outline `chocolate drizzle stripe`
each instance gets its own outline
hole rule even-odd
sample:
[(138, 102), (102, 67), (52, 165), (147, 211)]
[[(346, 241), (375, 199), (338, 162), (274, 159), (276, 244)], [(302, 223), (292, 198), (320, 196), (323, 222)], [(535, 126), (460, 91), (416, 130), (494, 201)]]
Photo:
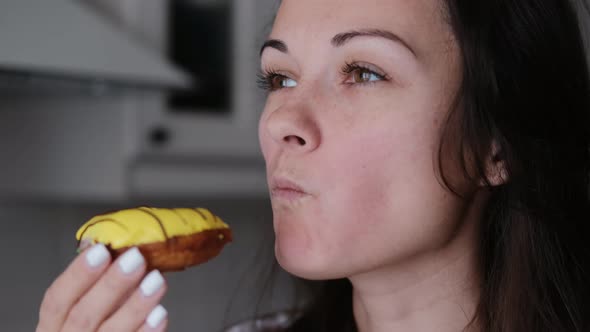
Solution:
[(129, 231), (127, 227), (124, 224), (117, 220), (110, 218), (103, 218), (105, 219), (100, 219), (93, 222), (87, 225), (83, 230), (80, 235), (80, 239), (78, 241), (78, 246), (80, 245), (81, 239), (82, 241), (84, 235), (89, 228), (103, 222), (110, 222), (114, 223), (122, 228), (126, 231), (128, 232)]
[(186, 219), (175, 209), (171, 209), (169, 210), (176, 214), (183, 223), (188, 226), (189, 225)]
[(160, 218), (157, 215), (146, 208), (142, 207), (140, 207), (136, 210), (141, 211), (149, 215), (155, 219), (160, 227), (162, 232), (165, 237), (166, 240), (170, 239), (169, 238), (167, 233)]
[(197, 208), (193, 208), (193, 210), (199, 214), (201, 218), (202, 218), (207, 221), (208, 221), (208, 219), (204, 213)]

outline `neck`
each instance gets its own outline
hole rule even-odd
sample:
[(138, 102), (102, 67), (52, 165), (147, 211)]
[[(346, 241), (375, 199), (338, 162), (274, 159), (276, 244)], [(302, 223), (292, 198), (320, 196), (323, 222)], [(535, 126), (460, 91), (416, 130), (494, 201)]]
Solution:
[[(470, 325), (477, 308), (479, 297), (479, 279), (477, 271), (477, 226), (480, 218), (479, 214), (466, 211), (464, 221), (455, 237), (445, 246), (379, 269), (350, 277), (353, 288), (353, 310), (359, 332), (424, 331), (454, 332), (461, 331), (479, 331), (475, 325)], [(482, 209), (474, 209), (478, 212)]]

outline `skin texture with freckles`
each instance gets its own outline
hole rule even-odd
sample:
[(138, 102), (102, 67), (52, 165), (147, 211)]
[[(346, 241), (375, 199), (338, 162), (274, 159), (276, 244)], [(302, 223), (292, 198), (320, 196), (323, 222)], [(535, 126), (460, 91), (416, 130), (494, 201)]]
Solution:
[[(422, 26), (415, 22), (425, 22), (439, 9), (427, 1), (370, 1), (375, 6), (361, 6), (370, 13), (357, 10), (359, 1), (337, 1), (338, 7), (330, 1), (284, 1), (270, 37), (284, 40), (289, 48), (289, 55), (267, 48), (262, 55), (262, 66), (269, 66), (290, 73), (298, 84), (295, 88), (270, 93), (261, 122), (260, 138), (270, 177), (277, 174), (297, 182), (313, 195), (293, 204), (273, 200), (279, 260), (288, 265), (292, 262), (303, 276), (322, 278), (344, 277), (353, 272), (361, 272), (387, 260), (392, 263), (420, 250), (430, 250), (444, 243), (453, 230), (453, 220), (441, 222), (441, 216), (455, 220), (463, 211), (462, 203), (441, 186), (434, 170), (440, 130), (458, 83), (459, 73), (457, 54), (448, 52), (449, 28), (442, 23), (431, 26)], [(393, 80), (368, 86), (344, 86), (340, 66), (353, 59), (373, 64), (389, 74)], [(379, 28), (395, 32), (413, 46), (419, 58), (414, 57), (409, 50), (388, 40), (376, 38), (358, 38), (337, 49), (330, 44), (331, 37), (341, 32), (364, 28)], [(287, 142), (281, 136), (302, 136), (306, 143), (302, 147), (295, 138)], [(335, 257), (349, 257), (346, 263), (335, 263)], [(392, 19), (390, 12), (411, 12)], [(359, 251), (351, 243), (363, 244), (363, 250)], [(337, 16), (334, 7), (356, 9), (338, 11)], [(305, 266), (294, 260), (306, 260)]]
[[(464, 188), (471, 193), (466, 199), (459, 199), (442, 186), (436, 171), (441, 130), (459, 87), (461, 74), (460, 56), (450, 28), (445, 21), (442, 3), (432, 0), (409, 1), (401, 0), (287, 0), (282, 2), (270, 38), (282, 41), (287, 49), (265, 48), (261, 56), (261, 70), (280, 74), (278, 82), (289, 83), (270, 92), (259, 126), (259, 138), (266, 162), (273, 209), (276, 240), (275, 250), (278, 261), (289, 272), (307, 279), (351, 278), (355, 291), (355, 316), (362, 331), (390, 331), (394, 328), (418, 331), (437, 327), (463, 328), (468, 322), (477, 294), (473, 292), (477, 224), (487, 196), (473, 188)], [(351, 31), (365, 31), (371, 29), (392, 32), (408, 45), (376, 36), (355, 37), (337, 47), (331, 42), (335, 35)], [(352, 62), (386, 77), (369, 82), (357, 82), (341, 69)], [(431, 308), (432, 326), (412, 320), (419, 313), (426, 314)]]

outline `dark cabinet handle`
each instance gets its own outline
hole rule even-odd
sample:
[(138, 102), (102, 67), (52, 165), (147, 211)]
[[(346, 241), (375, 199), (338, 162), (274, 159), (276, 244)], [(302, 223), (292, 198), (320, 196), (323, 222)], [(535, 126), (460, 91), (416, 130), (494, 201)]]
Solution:
[(157, 146), (158, 147), (166, 145), (171, 139), (171, 134), (169, 129), (165, 127), (161, 126), (157, 126), (150, 130), (149, 135), (149, 140), (153, 146)]

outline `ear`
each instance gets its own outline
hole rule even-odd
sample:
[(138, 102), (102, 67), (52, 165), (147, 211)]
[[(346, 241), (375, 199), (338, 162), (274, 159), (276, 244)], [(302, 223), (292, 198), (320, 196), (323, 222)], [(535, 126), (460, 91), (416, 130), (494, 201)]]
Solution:
[[(494, 141), (491, 146), (491, 150), (486, 159), (485, 168), (485, 175), (490, 185), (494, 187), (502, 185), (508, 182), (509, 178), (505, 160), (501, 156), (501, 150), (498, 143)], [(481, 185), (485, 185), (485, 181), (481, 181)]]

